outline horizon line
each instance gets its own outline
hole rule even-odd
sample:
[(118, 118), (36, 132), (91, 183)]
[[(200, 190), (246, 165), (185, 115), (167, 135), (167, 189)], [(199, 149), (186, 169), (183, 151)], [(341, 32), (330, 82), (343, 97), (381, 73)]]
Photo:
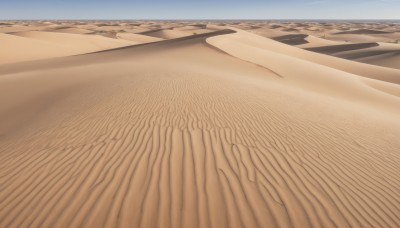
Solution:
[(335, 19), (331, 19), (317, 18), (313, 19), (297, 18), (291, 18), (293, 19), (285, 18), (279, 18), (251, 19), (247, 18), (237, 19), (231, 19), (227, 18), (223, 19), (212, 19), (214, 18), (206, 19), (178, 19), (180, 18), (172, 19), (165, 18), (163, 19), (154, 19), (156, 18), (151, 19), (137, 18), (127, 19), (129, 18), (114, 19), (102, 18), (104, 19), (96, 18), (77, 18), (71, 19), (65, 18), (61, 19), (51, 18), (45, 18), (31, 19), (27, 18), (23, 19), (4, 19), (0, 18), (0, 21), (24, 21), (22, 20), (33, 21), (53, 20), (62, 21), (76, 21), (80, 20), (87, 21), (93, 20), (110, 21), (163, 21), (265, 21), (269, 20), (273, 21), (280, 20), (284, 20), (288, 21), (292, 20), (294, 21), (298, 20), (323, 21), (349, 21), (347, 20), (360, 21), (400, 21), (400, 19), (387, 19), (383, 18), (379, 19), (359, 19), (355, 18)]

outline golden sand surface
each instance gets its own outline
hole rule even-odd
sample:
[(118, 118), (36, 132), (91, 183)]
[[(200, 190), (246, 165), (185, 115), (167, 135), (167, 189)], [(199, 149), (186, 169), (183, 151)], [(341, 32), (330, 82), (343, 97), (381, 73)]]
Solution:
[(236, 21), (3, 21), (0, 27), (0, 227), (274, 227), (398, 227), (400, 223), (400, 65), (400, 25), (393, 23)]

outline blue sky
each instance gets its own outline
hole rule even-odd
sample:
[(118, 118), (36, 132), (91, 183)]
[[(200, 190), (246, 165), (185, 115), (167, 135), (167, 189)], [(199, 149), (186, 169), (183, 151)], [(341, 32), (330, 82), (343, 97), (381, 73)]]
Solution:
[(230, 0), (204, 0), (200, 1), (186, 0), (150, 0), (144, 1), (130, 0), (30, 0), (0, 0), (0, 19), (400, 19), (400, 0), (279, 0), (281, 1), (273, 0)]

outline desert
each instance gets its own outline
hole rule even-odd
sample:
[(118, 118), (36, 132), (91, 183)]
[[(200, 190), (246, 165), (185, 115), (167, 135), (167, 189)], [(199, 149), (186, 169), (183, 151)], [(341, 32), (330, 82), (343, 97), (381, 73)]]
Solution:
[(216, 20), (0, 20), (0, 227), (400, 227), (400, 23), (395, 21)]

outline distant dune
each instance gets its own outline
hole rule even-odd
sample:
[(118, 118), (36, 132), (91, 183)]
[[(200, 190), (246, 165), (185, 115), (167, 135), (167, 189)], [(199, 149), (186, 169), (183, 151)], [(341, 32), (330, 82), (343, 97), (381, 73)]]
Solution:
[(399, 51), (391, 52), (385, 51), (378, 53), (380, 52), (375, 52), (371, 55), (365, 55), (358, 58), (356, 59), (359, 61), (366, 63), (383, 66), (386, 67), (400, 69), (400, 49)]
[[(11, 34), (0, 33), (0, 44), (6, 44), (0, 55), (0, 227), (391, 227), (398, 227), (400, 220), (400, 69), (388, 68), (399, 60), (394, 44), (362, 44), (331, 41), (315, 35), (291, 35), (283, 39), (271, 39), (257, 35), (267, 24), (243, 22), (221, 26), (211, 22), (194, 26), (192, 22), (125, 22), (50, 22), (46, 26), (71, 25), (65, 31), (15, 31)], [(283, 24), (275, 29), (299, 27), (298, 31), (311, 27), (325, 28), (326, 24)], [(355, 61), (332, 55), (348, 53), (364, 53), (362, 60)], [(308, 47), (285, 44), (286, 38), (305, 41)], [(84, 29), (102, 34), (115, 33), (115, 38), (89, 34)], [(387, 51), (381, 55), (366, 55), (366, 50)], [(149, 32), (130, 33), (140, 27)]]
[(73, 34), (50, 32), (28, 31), (30, 32), (20, 32), (9, 34), (0, 33), (0, 41), (3, 45), (0, 57), (0, 64), (10, 63), (43, 59), (47, 58), (56, 57), (67, 56), (98, 51), (113, 48), (128, 46), (136, 43), (125, 40), (117, 40), (99, 36), (89, 35)]
[(79, 28), (68, 27), (66, 28), (62, 28), (51, 30), (49, 31), (59, 32), (59, 33), (63, 32), (64, 33), (81, 34), (88, 34), (93, 33), (93, 31), (85, 29)]
[(179, 30), (167, 29), (156, 29), (158, 30), (150, 31), (142, 33), (144, 35), (161, 38), (162, 39), (172, 39), (187, 36), (192, 35), (191, 33)]
[(345, 52), (363, 49), (380, 46), (379, 45), (378, 43), (359, 43), (355, 44), (345, 44), (335, 45), (331, 45), (316, 47), (307, 48), (307, 50), (321, 53), (328, 54), (334, 54), (340, 52)]
[(160, 41), (164, 39), (160, 38), (151, 36), (142, 35), (140, 34), (124, 33), (119, 33), (115, 36), (117, 36), (117, 38), (127, 40), (138, 43), (146, 43)]
[(23, 37), (47, 42), (70, 47), (83, 52), (91, 52), (101, 50), (109, 49), (117, 47), (127, 46), (131, 44), (129, 41), (123, 41), (100, 36), (88, 35), (75, 34), (71, 34), (51, 32), (45, 32), (29, 31), (31, 32), (26, 32), (12, 33), (15, 35)]
[(389, 32), (376, 30), (366, 29), (357, 29), (359, 30), (354, 30), (341, 32), (335, 33), (338, 34), (386, 34), (391, 32)]

